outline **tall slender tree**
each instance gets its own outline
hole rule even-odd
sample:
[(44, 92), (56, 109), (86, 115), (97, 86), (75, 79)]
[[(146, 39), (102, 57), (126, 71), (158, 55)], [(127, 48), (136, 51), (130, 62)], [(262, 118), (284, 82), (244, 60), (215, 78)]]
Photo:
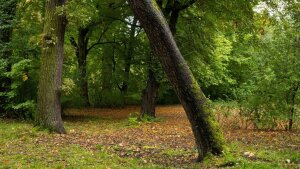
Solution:
[(129, 3), (134, 13), (139, 19), (148, 37), (154, 53), (159, 59), (178, 97), (186, 112), (192, 128), (199, 154), (199, 161), (203, 160), (206, 154), (210, 152), (213, 154), (220, 154), (223, 152), (224, 144), (224, 139), (219, 125), (209, 105), (208, 100), (203, 93), (180, 52), (172, 35), (172, 33), (165, 18), (156, 2), (152, 0), (129, 0)]
[(61, 13), (58, 7), (62, 7), (65, 3), (65, 0), (47, 0), (46, 2), (44, 26), (43, 35), (42, 52), (41, 57), (41, 66), (39, 83), (38, 88), (38, 101), (36, 119), (36, 124), (42, 127), (44, 127), (61, 134), (66, 132), (63, 126), (61, 115), (61, 103), (60, 98), (61, 94), (62, 74), (62, 70), (64, 46), (64, 38), (66, 23), (66, 19), (65, 15)]
[(130, 72), (132, 61), (134, 54), (134, 42), (136, 37), (137, 31), (137, 19), (138, 18), (134, 17), (131, 26), (130, 24), (129, 39), (128, 46), (125, 55), (124, 59), (125, 63), (124, 70), (124, 80), (120, 89), (123, 95), (126, 96), (128, 89), (128, 85), (130, 78)]
[(90, 27), (80, 27), (78, 30), (78, 38), (77, 43), (73, 37), (70, 38), (70, 40), (71, 44), (75, 47), (77, 60), (78, 64), (79, 74), (79, 81), (80, 91), (80, 95), (83, 99), (84, 103), (83, 102), (84, 106), (90, 106), (88, 91), (88, 86), (87, 67), (87, 58), (89, 50), (88, 51), (89, 35)]

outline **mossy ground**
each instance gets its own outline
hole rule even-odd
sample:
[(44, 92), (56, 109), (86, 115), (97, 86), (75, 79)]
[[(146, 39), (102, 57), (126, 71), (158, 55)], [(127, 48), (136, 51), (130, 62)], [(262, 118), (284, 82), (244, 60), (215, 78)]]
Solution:
[[(68, 135), (62, 135), (54, 134), (47, 131), (40, 131), (27, 122), (4, 119), (0, 119), (0, 168), (97, 168), (104, 169), (109, 168), (113, 169), (126, 168), (187, 168), (191, 169), (206, 168), (219, 168), (223, 167), (240, 168), (265, 168), (269, 169), (284, 168), (300, 168), (300, 131), (289, 132), (283, 131), (264, 131), (236, 128), (237, 124), (233, 125), (232, 119), (236, 121), (236, 117), (233, 118), (230, 114), (222, 117), (218, 116), (220, 122), (226, 139), (228, 148), (224, 155), (219, 157), (209, 156), (200, 165), (194, 162), (197, 156), (192, 133), (185, 115), (180, 106), (166, 106), (158, 108), (158, 112), (159, 121), (146, 121), (132, 125), (129, 121), (127, 117), (130, 113), (138, 111), (138, 107), (132, 107), (125, 109), (99, 109), (69, 110), (64, 120)], [(244, 155), (245, 152), (250, 152), (255, 155), (251, 158)]]

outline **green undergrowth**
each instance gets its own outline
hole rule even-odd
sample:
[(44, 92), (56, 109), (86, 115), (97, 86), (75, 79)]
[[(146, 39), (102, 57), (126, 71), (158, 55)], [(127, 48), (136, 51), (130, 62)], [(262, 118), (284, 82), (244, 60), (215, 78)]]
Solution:
[(140, 115), (140, 113), (135, 112), (133, 113), (132, 113), (129, 115), (127, 125), (130, 126), (137, 126), (144, 123), (159, 122), (163, 121), (162, 120), (162, 118), (158, 118), (156, 117), (157, 118), (148, 115), (144, 115), (142, 118)]

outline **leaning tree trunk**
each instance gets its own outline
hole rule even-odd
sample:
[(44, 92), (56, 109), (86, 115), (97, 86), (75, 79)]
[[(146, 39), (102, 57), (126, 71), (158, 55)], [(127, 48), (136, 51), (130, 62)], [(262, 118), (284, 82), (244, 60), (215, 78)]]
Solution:
[(38, 88), (37, 115), (36, 113), (36, 124), (42, 127), (50, 129), (52, 131), (59, 133), (66, 133), (63, 124), (61, 116), (61, 100), (60, 102), (61, 91), (62, 73), (64, 38), (66, 22), (66, 19), (64, 15), (58, 15), (57, 7), (61, 6), (65, 4), (65, 0), (46, 0), (45, 18), (45, 22), (43, 34), (43, 42), (41, 58), (41, 63), (40, 76)]
[(176, 93), (180, 101), (184, 108), (191, 125), (199, 154), (199, 161), (203, 160), (206, 154), (210, 152), (213, 154), (221, 154), (224, 147), (224, 139), (219, 125), (216, 120), (216, 118), (208, 104), (208, 100), (200, 89), (198, 84), (190, 70), (186, 62), (183, 58), (178, 48), (166, 21), (156, 2), (152, 0), (129, 0), (129, 3), (134, 13), (138, 18), (147, 34), (155, 55), (159, 58), (169, 80), (173, 86)]

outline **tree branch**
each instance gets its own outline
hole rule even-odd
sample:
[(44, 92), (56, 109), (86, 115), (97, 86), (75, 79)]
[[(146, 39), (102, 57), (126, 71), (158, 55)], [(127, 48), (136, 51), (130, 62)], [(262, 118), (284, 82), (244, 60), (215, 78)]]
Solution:
[(92, 45), (91, 46), (87, 51), (89, 52), (91, 49), (98, 45), (107, 44), (120, 44), (120, 43), (113, 41), (109, 41), (105, 42), (97, 42)]
[(138, 27), (142, 27), (139, 25), (133, 24), (125, 20), (113, 17), (108, 16), (107, 18), (112, 19), (118, 21), (120, 21), (128, 25)]
[(70, 39), (69, 39), (72, 46), (75, 46), (73, 47), (78, 48), (78, 46), (76, 42), (74, 37), (72, 37), (74, 36), (70, 37)]
[[(111, 23), (109, 24), (108, 25), (103, 31), (98, 39), (96, 43), (91, 46), (91, 47), (88, 48), (87, 53), (89, 53), (89, 52), (93, 47), (97, 46), (98, 44), (97, 43), (101, 43), (100, 42), (104, 35), (109, 29), (109, 27)], [(95, 44), (96, 44), (97, 44), (96, 46)]]
[(175, 9), (178, 10), (180, 11), (185, 9), (189, 7), (194, 4), (197, 0), (189, 0), (187, 3), (180, 5)]

